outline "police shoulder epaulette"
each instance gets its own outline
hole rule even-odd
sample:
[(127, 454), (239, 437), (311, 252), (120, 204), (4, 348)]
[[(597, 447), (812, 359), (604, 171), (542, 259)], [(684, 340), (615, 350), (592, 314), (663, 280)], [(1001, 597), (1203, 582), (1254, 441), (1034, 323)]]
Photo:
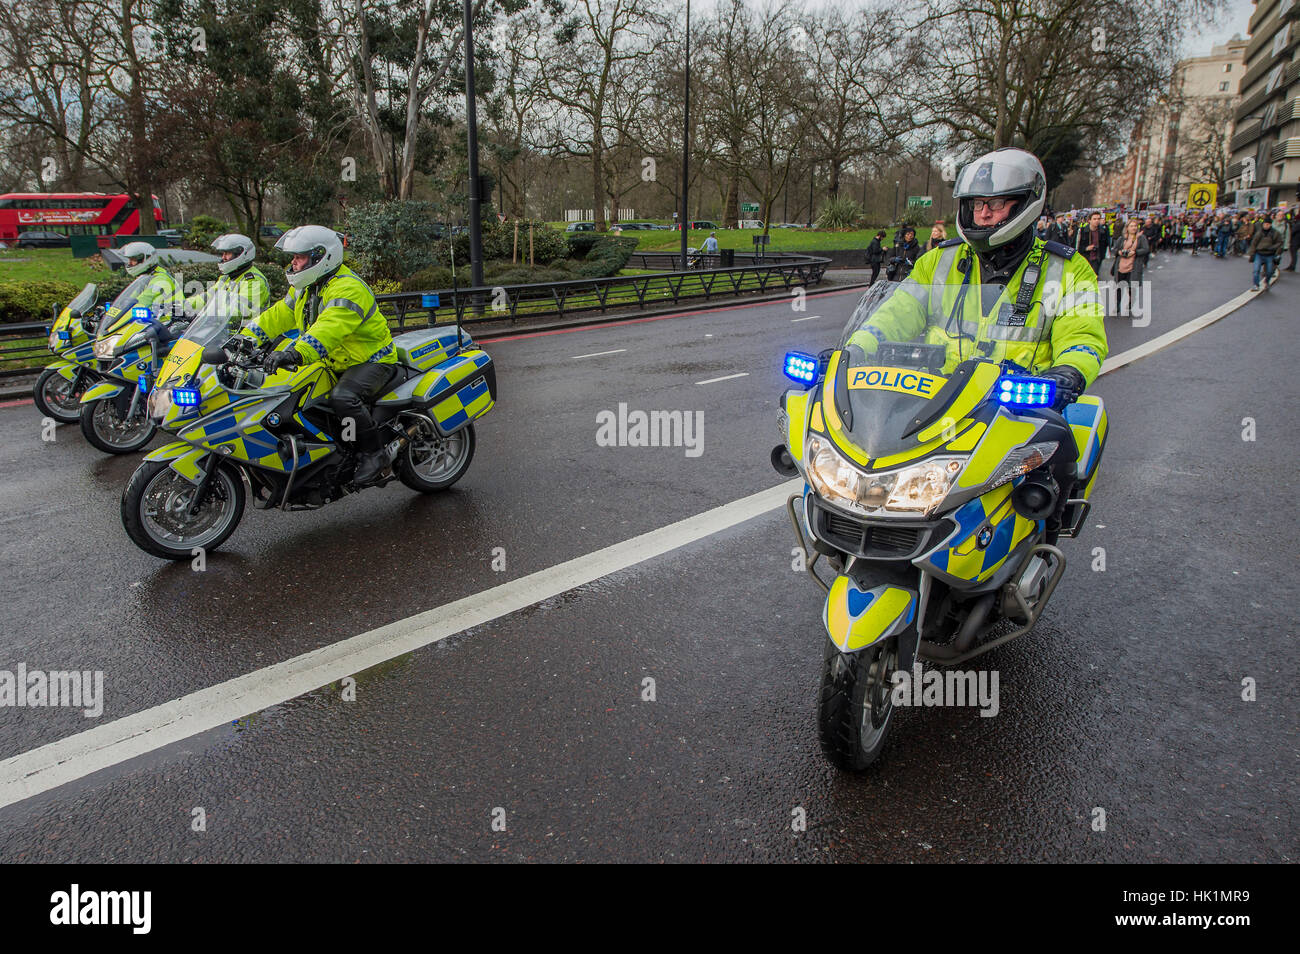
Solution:
[(1076, 254), (1076, 250), (1068, 245), (1054, 241), (1045, 241), (1044, 246), (1047, 252), (1068, 259)]
[(949, 239), (939, 243), (937, 247), (941, 248), (953, 246), (962, 244), (964, 240), (959, 237), (955, 238)]

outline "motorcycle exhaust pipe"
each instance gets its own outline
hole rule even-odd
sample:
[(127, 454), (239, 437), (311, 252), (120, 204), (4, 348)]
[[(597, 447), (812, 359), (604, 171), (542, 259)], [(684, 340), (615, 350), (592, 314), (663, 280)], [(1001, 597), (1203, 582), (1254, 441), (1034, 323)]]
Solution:
[(771, 463), (776, 472), (782, 476), (789, 478), (798, 476), (798, 469), (785, 445), (778, 445), (771, 451)]

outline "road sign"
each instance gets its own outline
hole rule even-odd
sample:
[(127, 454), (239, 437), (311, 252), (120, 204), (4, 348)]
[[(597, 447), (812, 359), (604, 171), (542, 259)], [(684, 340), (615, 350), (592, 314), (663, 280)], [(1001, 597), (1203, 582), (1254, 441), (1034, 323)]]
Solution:
[(924, 208), (931, 207), (933, 203), (931, 196), (908, 196), (908, 207)]
[(1238, 208), (1258, 210), (1268, 208), (1269, 188), (1258, 188), (1256, 189), (1243, 189), (1237, 191), (1236, 203)]
[(742, 202), (740, 205), (740, 211), (743, 217), (750, 218), (757, 217), (759, 210), (759, 203), (754, 203)]
[(1188, 198), (1186, 204), (1189, 209), (1201, 209), (1212, 208), (1216, 205), (1217, 193), (1217, 183), (1194, 183), (1189, 186)]

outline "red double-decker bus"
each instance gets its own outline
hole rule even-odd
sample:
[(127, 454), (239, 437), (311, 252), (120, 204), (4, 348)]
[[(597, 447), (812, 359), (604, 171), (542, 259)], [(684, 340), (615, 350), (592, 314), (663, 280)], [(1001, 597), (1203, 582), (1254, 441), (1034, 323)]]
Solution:
[[(99, 245), (108, 248), (114, 235), (133, 235), (138, 233), (140, 222), (139, 210), (131, 197), (125, 194), (85, 193), (39, 193), (29, 194), (11, 193), (0, 195), (0, 242), (13, 243), (20, 232), (29, 231), (57, 232), (68, 235), (89, 234), (100, 236)], [(153, 196), (155, 231), (164, 223), (158, 199)]]

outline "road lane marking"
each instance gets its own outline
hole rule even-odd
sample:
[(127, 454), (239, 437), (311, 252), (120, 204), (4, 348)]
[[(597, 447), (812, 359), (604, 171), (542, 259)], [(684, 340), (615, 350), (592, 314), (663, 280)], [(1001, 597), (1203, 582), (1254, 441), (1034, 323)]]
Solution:
[(701, 381), (695, 383), (698, 385), (703, 385), (725, 381), (747, 376), (750, 374), (747, 372), (743, 372), (739, 373)]
[[(33, 749), (0, 762), (0, 809), (7, 806), (318, 689), (363, 670), (548, 599), (776, 510), (802, 483), (795, 479), (633, 538), (394, 623)], [(1103, 375), (1135, 361), (1218, 320), (1255, 297), (1247, 293), (1143, 345), (1107, 359), (1101, 371)]]
[(792, 323), (797, 322), (805, 321), (814, 319), (822, 317), (819, 315), (813, 315), (804, 317), (792, 319)]
[(15, 803), (294, 698), (469, 629), (477, 627), (730, 528), (780, 507), (802, 482), (791, 480), (622, 542), (362, 634), (64, 738), (0, 762), (0, 809)]
[(626, 353), (627, 349), (615, 349), (615, 350), (572, 356), (572, 359), (578, 359), (622, 353)]
[(1102, 374), (1116, 370), (1166, 347), (1221, 319), (1255, 298), (1255, 293), (1247, 291), (1210, 311), (1144, 343), (1106, 360), (1101, 369)]

